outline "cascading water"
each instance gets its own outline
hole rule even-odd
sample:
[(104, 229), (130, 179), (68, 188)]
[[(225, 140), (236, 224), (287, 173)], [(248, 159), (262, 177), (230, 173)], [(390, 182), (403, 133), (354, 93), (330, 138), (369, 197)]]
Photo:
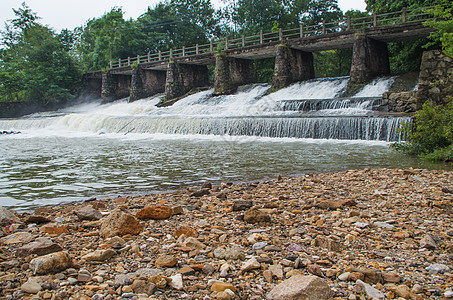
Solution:
[(388, 142), (402, 139), (397, 130), (408, 117), (385, 114), (380, 96), (391, 85), (392, 78), (379, 79), (367, 86), (353, 97), (341, 98), (349, 78), (333, 78), (301, 82), (268, 95), (270, 85), (262, 84), (241, 87), (236, 95), (213, 96), (213, 90), (204, 91), (185, 98), (168, 107), (158, 108), (162, 95), (129, 103), (125, 99), (107, 104), (96, 102), (80, 105), (57, 111), (30, 115), (22, 118), (0, 120), (0, 131), (20, 131), (21, 134), (0, 134), (0, 205), (17, 209), (82, 200), (91, 197), (144, 193), (180, 188), (207, 180), (213, 182), (258, 180), (279, 174), (286, 175), (312, 172), (344, 170), (349, 168), (426, 166), (387, 149)]
[(338, 98), (344, 91), (347, 85), (348, 78), (335, 78), (303, 82), (267, 95), (270, 85), (255, 85), (244, 87), (236, 95), (212, 97), (213, 90), (204, 91), (190, 96), (169, 107), (159, 108), (155, 106), (160, 100), (160, 96), (129, 103), (124, 100), (105, 105), (82, 107), (64, 111), (47, 117), (43, 116), (24, 118), (12, 121), (2, 121), (0, 126), (6, 129), (22, 130), (25, 134), (39, 128), (40, 134), (46, 132), (53, 135), (82, 134), (138, 134), (213, 135), (251, 136), (284, 138), (289, 137), (296, 138), (397, 141), (401, 138), (397, 130), (407, 118), (383, 116), (373, 109), (383, 104), (377, 96), (388, 89), (393, 78), (377, 80), (368, 85), (355, 96), (348, 98)]

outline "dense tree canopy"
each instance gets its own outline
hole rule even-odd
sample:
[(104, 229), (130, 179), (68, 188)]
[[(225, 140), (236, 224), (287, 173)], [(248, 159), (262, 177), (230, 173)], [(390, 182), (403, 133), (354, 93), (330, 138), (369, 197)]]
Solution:
[(31, 101), (40, 102), (43, 106), (53, 102), (64, 101), (72, 97), (80, 77), (80, 73), (74, 61), (67, 51), (64, 40), (66, 35), (57, 35), (48, 28), (38, 23), (38, 17), (24, 4), (19, 10), (14, 10), (16, 18), (10, 21), (2, 39), (2, 48), (0, 52), (0, 101)]
[[(210, 0), (163, 0), (135, 19), (126, 20), (121, 8), (115, 7), (100, 17), (89, 20), (83, 25), (73, 30), (64, 30), (59, 33), (39, 23), (39, 17), (24, 4), (15, 11), (16, 17), (8, 22), (5, 31), (1, 32), (0, 63), (0, 101), (32, 101), (44, 104), (62, 102), (76, 95), (82, 72), (107, 69), (110, 61), (161, 51), (206, 43), (210, 40), (234, 37), (296, 27), (300, 24), (313, 25), (323, 22), (335, 22), (347, 16), (362, 16), (370, 13), (357, 11), (342, 12), (339, 8), (336, 0), (226, 0), (226, 7), (215, 11)], [(329, 76), (348, 75), (351, 57), (351, 49), (320, 52), (315, 54), (316, 76)], [(400, 72), (418, 68), (420, 54), (426, 41), (417, 41), (412, 43), (395, 43), (390, 45), (390, 49), (393, 71)], [(433, 46), (442, 44), (446, 52), (452, 53), (452, 8), (449, 0), (440, 0), (441, 6), (436, 13), (443, 18), (429, 24), (439, 30), (431, 36)], [(430, 0), (366, 0), (368, 11), (378, 13), (401, 9), (405, 7), (411, 8), (432, 5)], [(265, 82), (271, 79), (273, 72), (273, 60), (270, 59), (256, 63), (259, 80)]]

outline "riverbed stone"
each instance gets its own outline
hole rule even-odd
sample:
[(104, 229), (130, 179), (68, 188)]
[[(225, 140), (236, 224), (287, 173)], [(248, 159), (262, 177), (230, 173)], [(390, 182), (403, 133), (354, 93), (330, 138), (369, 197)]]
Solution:
[(311, 300), (326, 300), (330, 298), (332, 293), (330, 288), (326, 281), (319, 277), (315, 276), (308, 276), (296, 275), (282, 282), (275, 287), (267, 294), (266, 299), (271, 300), (296, 300), (300, 299)]
[(98, 220), (102, 218), (102, 214), (97, 210), (90, 206), (85, 206), (78, 210), (74, 211), (74, 213), (79, 219), (80, 220), (87, 220), (91, 221)]
[(21, 247), (16, 250), (16, 256), (19, 257), (25, 257), (34, 254), (40, 256), (52, 253), (61, 251), (63, 250), (62, 246), (58, 244), (53, 242), (48, 238), (39, 238), (35, 241), (27, 244)]
[(253, 224), (260, 223), (266, 223), (271, 222), (271, 218), (270, 215), (256, 208), (251, 208), (244, 213), (244, 221), (247, 223)]
[(66, 269), (72, 266), (73, 264), (72, 260), (67, 252), (60, 251), (60, 252), (53, 253), (38, 257), (30, 261), (30, 268), (34, 274), (45, 274), (58, 272)]
[(132, 215), (128, 213), (123, 212), (119, 209), (115, 209), (110, 215), (103, 219), (100, 230), (100, 235), (104, 238), (112, 237), (117, 236), (123, 236), (128, 234), (132, 235), (136, 235), (143, 231), (143, 226), (141, 225), (139, 220)]
[(0, 206), (0, 227), (4, 227), (12, 224), (17, 218), (11, 211), (5, 208)]
[(152, 206), (146, 207), (141, 210), (137, 212), (136, 217), (139, 219), (151, 219), (160, 220), (167, 219), (171, 217), (173, 213), (173, 208), (168, 206), (162, 205), (154, 205), (156, 206)]
[(111, 258), (117, 254), (117, 252), (111, 249), (107, 249), (105, 250), (96, 250), (83, 256), (81, 259), (85, 261), (98, 262), (107, 260)]
[(0, 242), (5, 244), (7, 245), (22, 244), (26, 244), (32, 241), (34, 237), (33, 236), (31, 233), (27, 232), (16, 232), (0, 239)]

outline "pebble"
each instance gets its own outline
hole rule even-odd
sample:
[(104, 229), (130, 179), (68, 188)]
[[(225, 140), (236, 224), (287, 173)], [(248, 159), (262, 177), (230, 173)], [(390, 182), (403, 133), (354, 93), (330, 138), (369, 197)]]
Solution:
[[(364, 299), (373, 296), (378, 299), (384, 295), (390, 298), (434, 299), (451, 298), (451, 275), (453, 240), (453, 221), (447, 208), (453, 201), (453, 194), (443, 193), (441, 189), (453, 181), (453, 173), (449, 171), (411, 170), (411, 176), (398, 169), (365, 169), (326, 174), (308, 174), (298, 177), (283, 177), (278, 181), (274, 180), (214, 186), (203, 197), (190, 197), (201, 188), (145, 196), (98, 199), (88, 202), (38, 208), (33, 214), (13, 212), (15, 232), (2, 238), (0, 246), (0, 283), (4, 299), (139, 299), (261, 299), (271, 297), (273, 289), (290, 279), (311, 276), (326, 282), (330, 292), (315, 297), (336, 299)], [(163, 205), (173, 210), (168, 219), (136, 218), (136, 214), (144, 208)], [(67, 253), (60, 257), (65, 267), (57, 269), (50, 268), (34, 276), (39, 260), (58, 253)], [(74, 213), (92, 209), (102, 212), (100, 220), (84, 220)], [(21, 287), (29, 280), (41, 285), (41, 291), (27, 295)], [(69, 234), (47, 233), (40, 229), (44, 223), (50, 226), (66, 228)], [(157, 266), (156, 262), (163, 256), (169, 256), (168, 264)], [(259, 218), (251, 222), (245, 216), (250, 212)], [(42, 217), (31, 224), (30, 215)], [(55, 252), (45, 254), (47, 245)], [(412, 181), (414, 175), (424, 180)], [(248, 200), (251, 205), (239, 207)], [(298, 291), (302, 285), (294, 285)], [(92, 255), (98, 258), (87, 259)]]

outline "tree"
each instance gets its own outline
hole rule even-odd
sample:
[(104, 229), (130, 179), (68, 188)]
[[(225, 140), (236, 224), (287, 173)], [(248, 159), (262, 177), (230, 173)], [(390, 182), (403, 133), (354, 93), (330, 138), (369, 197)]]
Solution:
[(453, 57), (453, 2), (446, 0), (441, 0), (440, 2), (433, 11), (437, 18), (438, 19), (426, 22), (426, 25), (432, 27), (437, 30), (431, 34), (429, 38), (432, 40), (432, 43), (436, 44), (440, 43), (444, 52), (449, 55)]
[(35, 102), (45, 106), (51, 103), (60, 103), (72, 98), (81, 76), (72, 58), (69, 54), (60, 36), (56, 35), (52, 30), (38, 23), (38, 17), (23, 3), (20, 9), (14, 11), (17, 17), (8, 23), (6, 32), (2, 33), (2, 43), (4, 47), (0, 53), (0, 59), (2, 63), (0, 70), (0, 101), (5, 102), (18, 101)]

